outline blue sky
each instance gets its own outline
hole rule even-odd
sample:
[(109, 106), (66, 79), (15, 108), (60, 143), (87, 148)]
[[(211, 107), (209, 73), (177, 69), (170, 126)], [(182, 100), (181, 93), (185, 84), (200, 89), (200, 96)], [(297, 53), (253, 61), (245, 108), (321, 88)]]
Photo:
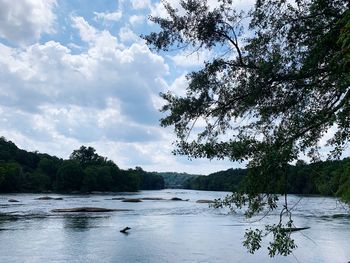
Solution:
[[(172, 155), (174, 136), (171, 128), (167, 129), (159, 127), (159, 120), (162, 116), (159, 110), (163, 103), (158, 93), (169, 90), (178, 94), (184, 94), (186, 85), (185, 74), (201, 66), (204, 60), (211, 56), (210, 52), (203, 51), (198, 54), (193, 54), (189, 51), (181, 51), (170, 53), (156, 53), (150, 50), (139, 36), (157, 30), (157, 26), (147, 20), (149, 14), (165, 16), (164, 9), (159, 1), (137, 0), (101, 0), (97, 1), (83, 0), (24, 0), (20, 1), (0, 0), (0, 134), (26, 150), (44, 152), (64, 158), (68, 158), (71, 152), (83, 145), (93, 146), (99, 154), (106, 156), (114, 161), (122, 168), (140, 166), (149, 171), (174, 171), (204, 174), (240, 165), (226, 161), (190, 160), (186, 157)], [(241, 5), (247, 1), (236, 0)], [(178, 5), (178, 1), (171, 0), (174, 5)], [(214, 6), (216, 1), (211, 1)]]

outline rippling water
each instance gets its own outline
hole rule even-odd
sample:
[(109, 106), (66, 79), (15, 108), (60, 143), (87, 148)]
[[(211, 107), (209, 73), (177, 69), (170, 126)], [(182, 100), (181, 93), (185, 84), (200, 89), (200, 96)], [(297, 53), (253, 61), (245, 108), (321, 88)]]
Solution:
[[(290, 203), (299, 202), (293, 211), (295, 224), (299, 227), (311, 226), (308, 230), (297, 232), (293, 234), (299, 248), (290, 256), (271, 259), (267, 256), (266, 244), (256, 255), (248, 254), (242, 244), (245, 229), (251, 227), (259, 227), (268, 221), (275, 222), (276, 215), (257, 222), (248, 222), (239, 214), (232, 215), (223, 210), (209, 208), (207, 204), (197, 204), (196, 200), (224, 197), (227, 193), (219, 192), (176, 190), (162, 190), (160, 191), (143, 191), (136, 193), (125, 193), (105, 195), (49, 195), (53, 197), (62, 197), (64, 200), (35, 200), (42, 195), (32, 194), (0, 195), (0, 262), (200, 262), (343, 262), (350, 262), (350, 211), (333, 198), (289, 196)], [(101, 213), (52, 213), (51, 209), (76, 207), (87, 206), (109, 208), (132, 209), (132, 211)], [(189, 199), (189, 202), (158, 200), (160, 201), (144, 201), (140, 203), (127, 203), (111, 199), (115, 197), (158, 197), (169, 199), (175, 196), (184, 199)], [(127, 226), (131, 227), (130, 233), (126, 236), (118, 231)], [(9, 203), (8, 199), (18, 199), (19, 203)]]

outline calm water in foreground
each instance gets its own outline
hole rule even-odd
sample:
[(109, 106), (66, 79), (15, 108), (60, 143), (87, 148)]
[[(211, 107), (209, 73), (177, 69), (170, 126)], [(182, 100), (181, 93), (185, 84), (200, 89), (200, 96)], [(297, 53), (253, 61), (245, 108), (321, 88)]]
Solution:
[[(199, 262), (343, 262), (350, 262), (350, 212), (333, 198), (289, 196), (290, 203), (300, 202), (293, 213), (296, 226), (301, 227), (310, 226), (310, 229), (293, 234), (298, 247), (292, 256), (270, 259), (267, 255), (266, 246), (259, 252), (254, 255), (248, 254), (242, 244), (245, 229), (251, 227), (260, 227), (267, 221), (276, 222), (277, 216), (272, 216), (256, 223), (247, 222), (240, 214), (230, 215), (226, 211), (209, 208), (207, 204), (196, 204), (197, 199), (212, 199), (224, 196), (228, 193), (182, 190), (163, 190), (159, 191), (143, 191), (136, 193), (125, 193), (105, 195), (49, 195), (53, 197), (61, 197), (65, 200), (34, 200), (42, 195), (32, 194), (0, 195), (0, 262)], [(126, 208), (134, 210), (126, 212), (59, 214), (50, 211), (56, 208), (67, 208), (89, 206), (109, 208)], [(157, 197), (168, 198), (177, 197), (191, 200), (187, 202), (175, 201), (144, 201), (140, 203), (127, 203), (109, 199), (119, 197)], [(132, 227), (127, 236), (118, 231), (126, 226)], [(19, 200), (19, 203), (8, 203), (10, 198)]]

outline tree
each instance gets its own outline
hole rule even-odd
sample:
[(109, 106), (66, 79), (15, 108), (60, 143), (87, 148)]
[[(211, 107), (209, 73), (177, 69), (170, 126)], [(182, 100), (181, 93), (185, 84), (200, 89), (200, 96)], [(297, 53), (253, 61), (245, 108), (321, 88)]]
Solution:
[[(244, 205), (248, 205), (247, 216), (259, 214), (264, 208), (268, 211), (276, 209), (278, 196), (274, 195), (280, 186), (281, 178), (287, 181), (288, 164), (298, 159), (301, 154), (308, 154), (313, 162), (320, 158), (319, 149), (320, 141), (331, 127), (336, 131), (327, 144), (332, 148), (329, 154), (329, 158), (338, 158), (350, 140), (350, 2), (346, 0), (257, 0), (254, 7), (247, 13), (236, 11), (232, 0), (218, 0), (215, 7), (210, 6), (206, 0), (182, 0), (180, 11), (167, 3), (163, 4), (169, 16), (149, 18), (160, 26), (160, 31), (144, 36), (146, 42), (157, 50), (170, 51), (173, 47), (190, 49), (194, 51), (209, 50), (215, 54), (200, 70), (188, 74), (188, 84), (186, 96), (180, 97), (168, 92), (161, 95), (167, 101), (162, 110), (168, 115), (161, 120), (161, 126), (173, 126), (177, 137), (175, 153), (195, 157), (229, 159), (236, 161), (247, 160), (252, 171), (248, 174), (244, 191), (228, 197), (217, 205), (236, 206), (240, 208)], [(281, 210), (280, 222), (272, 226), (267, 226), (265, 230), (248, 230), (244, 244), (251, 253), (260, 248), (260, 241), (263, 236), (272, 232), (273, 240), (269, 246), (269, 253), (272, 257), (276, 254), (288, 255), (296, 246), (290, 236), (290, 231), (284, 231), (293, 225), (287, 200)], [(249, 28), (244, 27), (244, 20), (249, 22)], [(202, 129), (198, 122), (207, 124)], [(288, 191), (286, 183), (284, 193)]]
[(64, 161), (60, 168), (58, 169), (57, 174), (57, 184), (58, 190), (63, 191), (78, 191), (81, 189), (83, 177), (83, 170), (79, 163), (77, 161), (73, 160), (66, 160), (68, 161)]
[(43, 174), (38, 171), (37, 171), (27, 175), (27, 180), (28, 185), (27, 187), (32, 191), (37, 192), (41, 192), (47, 190), (49, 190), (48, 189), (50, 185), (50, 177), (46, 176), (48, 175)]
[(17, 163), (13, 162), (6, 163), (0, 162), (0, 192), (17, 192), (21, 190), (21, 186), (23, 177), (22, 174), (22, 170), (20, 166)]
[(74, 150), (70, 156), (70, 159), (73, 160), (77, 161), (84, 167), (88, 166), (89, 165), (103, 164), (104, 163), (107, 161), (107, 158), (100, 156), (96, 153), (96, 150), (92, 147), (81, 146), (78, 150)]

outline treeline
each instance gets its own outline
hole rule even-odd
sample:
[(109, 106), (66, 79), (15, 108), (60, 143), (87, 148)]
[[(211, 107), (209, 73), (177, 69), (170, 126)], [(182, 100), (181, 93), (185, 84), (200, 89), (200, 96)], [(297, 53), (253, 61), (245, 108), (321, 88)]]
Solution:
[(43, 154), (36, 152), (29, 152), (20, 149), (13, 143), (2, 137), (0, 139), (0, 192), (42, 192), (46, 191), (65, 192), (117, 191), (136, 191), (140, 189), (148, 190), (164, 188), (164, 179), (159, 175), (143, 171), (139, 166), (134, 169), (124, 170), (120, 169), (114, 162), (104, 157), (97, 154), (94, 148), (82, 146), (78, 150), (74, 150), (69, 159), (65, 160), (47, 154)]
[(184, 188), (189, 189), (203, 190), (218, 191), (230, 191), (234, 192), (239, 190), (241, 186), (241, 182), (247, 173), (247, 169), (227, 169), (229, 170), (216, 172), (211, 174), (207, 176), (199, 176), (188, 179), (184, 184)]
[(190, 179), (196, 178), (200, 175), (186, 174), (188, 173), (167, 172), (154, 172), (154, 173), (163, 177), (164, 179), (164, 184), (165, 188), (170, 189), (179, 189), (184, 188), (185, 183)]
[[(296, 165), (287, 167), (286, 176), (282, 176), (279, 180), (270, 180), (268, 185), (261, 185), (261, 191), (272, 191), (275, 193), (284, 193), (285, 189), (291, 194), (315, 194), (340, 197), (345, 201), (350, 201), (350, 157), (340, 160), (319, 162), (307, 164), (303, 161), (298, 161)], [(205, 176), (200, 176), (190, 179), (185, 182), (184, 187), (188, 189), (224, 191), (246, 191), (247, 180), (254, 180), (255, 184), (260, 184), (259, 178), (255, 175), (259, 172), (259, 168), (254, 169), (230, 169), (226, 171), (222, 171)]]

